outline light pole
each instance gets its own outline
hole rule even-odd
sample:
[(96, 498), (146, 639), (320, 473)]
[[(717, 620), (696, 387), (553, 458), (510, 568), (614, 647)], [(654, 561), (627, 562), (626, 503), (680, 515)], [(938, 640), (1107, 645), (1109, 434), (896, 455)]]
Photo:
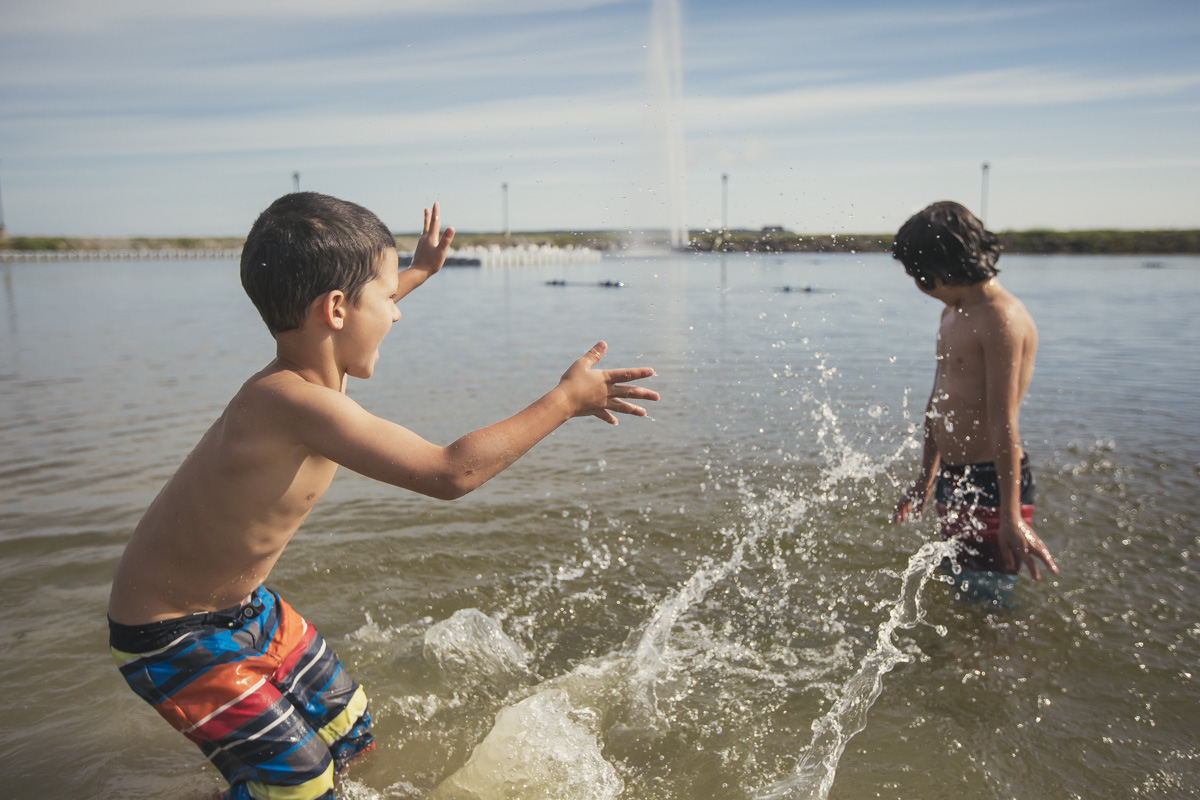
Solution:
[(728, 174), (723, 172), (722, 176), (722, 235), (728, 235)]
[(989, 171), (990, 167), (988, 162), (982, 162), (981, 195), (980, 220), (986, 228), (987, 216), (988, 190), (988, 185)]
[(300, 188), (300, 172), (294, 172), (292, 178), (293, 176), (293, 191), (298, 192)]
[(508, 196), (508, 186), (507, 182), (503, 182), (501, 186), (502, 192), (502, 221), (503, 235), (506, 242), (510, 238), (509, 221)]
[(6, 239), (7, 235), (6, 229), (4, 221), (2, 198), (2, 193), (0, 193), (0, 240)]

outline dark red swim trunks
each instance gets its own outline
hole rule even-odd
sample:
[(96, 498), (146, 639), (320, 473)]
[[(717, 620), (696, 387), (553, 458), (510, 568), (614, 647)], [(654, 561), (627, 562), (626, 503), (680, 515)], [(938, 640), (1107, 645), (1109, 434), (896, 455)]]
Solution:
[[(1006, 567), (998, 545), (1000, 493), (996, 469), (993, 461), (961, 465), (943, 464), (939, 470), (935, 492), (936, 505), (941, 521), (941, 532), (945, 539), (959, 539), (964, 545), (956, 558), (961, 565), (972, 570), (1017, 574), (1020, 569)], [(1032, 524), (1035, 485), (1026, 454), (1021, 460), (1021, 515), (1026, 524)]]

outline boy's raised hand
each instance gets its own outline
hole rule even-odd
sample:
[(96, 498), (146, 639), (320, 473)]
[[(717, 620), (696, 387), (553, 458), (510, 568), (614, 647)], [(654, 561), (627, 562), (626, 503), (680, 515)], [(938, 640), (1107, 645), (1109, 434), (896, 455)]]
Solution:
[(607, 370), (592, 369), (604, 355), (607, 349), (606, 343), (601, 341), (571, 365), (561, 378), (558, 386), (566, 395), (573, 409), (572, 416), (595, 416), (615, 426), (619, 422), (613, 412), (641, 416), (647, 415), (645, 409), (630, 402), (625, 398), (653, 401), (659, 400), (659, 393), (643, 387), (626, 385), (626, 382), (651, 377), (655, 374), (653, 369), (648, 367)]
[(414, 250), (412, 263), (410, 268), (426, 271), (430, 276), (440, 270), (446, 258), (455, 233), (453, 228), (447, 227), (443, 234), (440, 230), (440, 210), (438, 202), (433, 202), (432, 210), (423, 209), (423, 222), (422, 233)]

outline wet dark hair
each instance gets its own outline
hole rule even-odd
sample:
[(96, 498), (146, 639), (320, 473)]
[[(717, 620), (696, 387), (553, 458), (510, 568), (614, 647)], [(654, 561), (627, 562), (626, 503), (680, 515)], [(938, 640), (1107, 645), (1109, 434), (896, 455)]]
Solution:
[(941, 201), (930, 205), (910, 218), (899, 230), (893, 242), (892, 255), (904, 265), (906, 271), (922, 288), (933, 289), (938, 278), (946, 285), (957, 286), (974, 284), (992, 278), (999, 270), (995, 265), (1000, 255), (1001, 247), (996, 236), (985, 229), (979, 219), (963, 206), (955, 202)]
[(364, 285), (375, 277), (384, 253), (396, 246), (392, 234), (375, 214), (356, 204), (312, 192), (299, 192), (282, 196), (261, 213), (250, 230), (241, 255), (241, 283), (272, 335), (301, 327), (311, 303), (322, 294), (334, 290), (342, 290), (351, 302), (356, 302)]

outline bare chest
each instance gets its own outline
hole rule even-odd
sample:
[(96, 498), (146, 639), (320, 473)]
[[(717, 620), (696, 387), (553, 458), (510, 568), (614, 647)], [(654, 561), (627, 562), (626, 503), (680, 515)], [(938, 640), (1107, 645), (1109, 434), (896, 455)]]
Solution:
[(956, 396), (959, 403), (970, 403), (977, 398), (982, 398), (985, 385), (985, 372), (982, 342), (979, 334), (968, 317), (958, 312), (952, 311), (944, 316), (937, 335), (935, 389), (935, 394)]

